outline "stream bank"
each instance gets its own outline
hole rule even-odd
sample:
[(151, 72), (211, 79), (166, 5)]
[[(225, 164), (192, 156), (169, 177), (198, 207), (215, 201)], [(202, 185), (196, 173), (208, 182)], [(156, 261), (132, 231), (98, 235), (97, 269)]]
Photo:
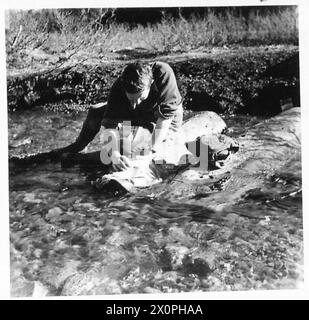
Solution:
[(299, 106), (299, 52), (297, 46), (267, 46), (265, 47), (246, 47), (212, 48), (158, 57), (154, 52), (150, 53), (140, 49), (129, 49), (114, 53), (100, 59), (91, 57), (90, 53), (84, 53), (84, 62), (79, 64), (80, 57), (57, 68), (51, 67), (48, 59), (55, 59), (54, 55), (49, 56), (42, 52), (37, 54), (30, 65), (22, 69), (14, 69), (8, 70), (7, 80), (8, 94), (8, 107), (9, 111), (29, 109), (35, 106), (40, 106), (44, 109), (69, 113), (87, 110), (91, 104), (106, 101), (110, 87), (119, 75), (126, 64), (137, 59), (148, 61), (161, 60), (169, 63), (175, 72), (181, 94), (184, 98), (184, 109), (197, 111), (204, 110), (214, 111), (218, 113), (248, 113), (258, 115), (273, 115), (279, 112), (281, 103), (288, 99), (292, 99), (294, 106)]

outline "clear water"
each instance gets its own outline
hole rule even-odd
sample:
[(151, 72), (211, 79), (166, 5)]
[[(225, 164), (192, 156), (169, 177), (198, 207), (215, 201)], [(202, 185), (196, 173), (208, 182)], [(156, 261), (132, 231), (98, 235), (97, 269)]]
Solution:
[[(12, 296), (30, 296), (42, 291), (47, 295), (112, 294), (266, 289), (296, 288), (303, 282), (302, 265), (303, 254), (301, 172), (300, 158), (297, 154), (285, 167), (270, 174), (262, 187), (252, 188), (238, 201), (219, 211), (207, 206), (207, 202), (188, 201), (159, 196), (152, 190), (133, 195), (127, 194), (103, 193), (93, 189), (90, 181), (101, 173), (79, 168), (61, 169), (59, 163), (47, 163), (23, 167), (10, 166), (9, 182), (11, 259), (11, 278)], [(64, 115), (38, 110), (9, 115), (9, 156), (42, 152), (65, 145), (73, 141), (79, 132), (85, 115)], [(230, 129), (228, 134), (237, 138), (245, 134), (248, 129), (261, 119), (244, 116), (233, 116), (225, 119)], [(225, 179), (212, 184), (212, 193), (219, 196)], [(97, 150), (99, 146), (97, 138), (89, 147), (87, 151)]]

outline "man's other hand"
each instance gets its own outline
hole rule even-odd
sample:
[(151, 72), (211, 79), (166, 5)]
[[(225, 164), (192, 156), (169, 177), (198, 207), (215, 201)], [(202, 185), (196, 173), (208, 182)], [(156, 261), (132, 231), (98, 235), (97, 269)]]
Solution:
[(118, 171), (122, 171), (131, 167), (131, 164), (129, 158), (123, 155), (122, 155), (118, 152), (114, 152), (112, 155), (111, 159), (112, 161), (112, 165), (114, 169), (114, 170)]

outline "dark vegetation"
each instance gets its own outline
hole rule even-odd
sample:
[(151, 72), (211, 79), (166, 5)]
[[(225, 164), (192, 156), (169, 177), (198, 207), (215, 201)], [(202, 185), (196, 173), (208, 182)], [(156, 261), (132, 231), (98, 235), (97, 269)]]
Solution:
[(87, 110), (91, 104), (106, 100), (111, 85), (120, 74), (122, 69), (127, 62), (138, 59), (168, 61), (175, 71), (181, 92), (185, 99), (185, 108), (195, 110), (211, 110), (230, 113), (276, 114), (286, 99), (292, 99), (294, 105), (299, 105), (299, 74), (297, 17), (295, 7), (283, 6), (270, 7), (204, 8), (169, 8), (69, 9), (25, 11), (10, 12), (10, 19), (6, 29), (8, 104), (9, 111), (20, 110), (38, 105), (48, 109), (67, 112)]

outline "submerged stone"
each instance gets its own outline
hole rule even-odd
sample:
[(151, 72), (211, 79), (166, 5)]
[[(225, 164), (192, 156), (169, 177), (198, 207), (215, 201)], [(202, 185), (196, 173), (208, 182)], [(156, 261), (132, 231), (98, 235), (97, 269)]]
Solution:
[(55, 208), (50, 209), (45, 217), (48, 220), (53, 221), (58, 220), (58, 219), (63, 212), (61, 208), (57, 207), (53, 207)]

